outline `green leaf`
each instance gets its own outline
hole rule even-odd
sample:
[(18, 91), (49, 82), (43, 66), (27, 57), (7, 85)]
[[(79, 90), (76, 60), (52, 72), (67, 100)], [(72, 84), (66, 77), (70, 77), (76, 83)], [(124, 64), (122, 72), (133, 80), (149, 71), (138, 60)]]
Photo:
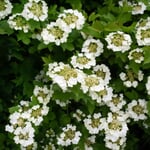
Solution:
[(82, 31), (86, 33), (88, 35), (90, 35), (94, 37), (99, 38), (101, 37), (101, 31), (91, 26), (86, 26), (84, 27), (83, 27)]
[(9, 108), (9, 113), (11, 113), (11, 114), (18, 111), (19, 110), (19, 106), (14, 106)]
[(93, 21), (98, 18), (100, 18), (101, 15), (97, 14), (94, 13), (96, 12), (92, 12), (89, 17), (89, 21)]
[(13, 33), (14, 32), (9, 26), (6, 20), (2, 20), (4, 21), (0, 21), (0, 35), (4, 35), (5, 34), (9, 35)]
[(67, 0), (65, 1), (71, 5), (73, 9), (79, 9), (79, 11), (82, 7), (82, 5), (81, 0), (73, 0), (75, 1), (71, 0)]
[(18, 41), (22, 41), (24, 44), (29, 45), (29, 44), (31, 41), (30, 42), (31, 33), (25, 33), (22, 31), (20, 31), (17, 36)]
[(150, 63), (150, 47), (148, 46), (143, 48), (144, 52), (144, 64), (146, 64)]
[(71, 51), (74, 50), (74, 45), (71, 43), (68, 42), (66, 43), (61, 44), (62, 47), (64, 51), (67, 50)]

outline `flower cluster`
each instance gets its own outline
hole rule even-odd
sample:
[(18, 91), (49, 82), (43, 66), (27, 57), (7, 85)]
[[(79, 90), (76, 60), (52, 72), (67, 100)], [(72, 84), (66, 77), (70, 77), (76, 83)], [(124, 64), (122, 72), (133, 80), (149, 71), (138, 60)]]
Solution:
[(10, 14), (11, 14), (13, 6), (9, 0), (1, 0), (0, 3), (0, 20), (3, 19)]
[[(31, 93), (30, 101), (20, 101), (20, 104), (10, 109), (9, 122), (4, 129), (11, 134), (15, 143), (20, 145), (20, 149), (45, 149), (43, 150), (67, 149), (80, 150), (78, 149), (92, 150), (97, 149), (97, 141), (102, 138), (106, 148), (113, 150), (121, 150), (125, 149), (127, 139), (127, 135), (130, 131), (129, 124), (143, 122), (148, 119), (148, 98), (150, 95), (150, 76), (147, 70), (150, 61), (148, 59), (146, 55), (147, 50), (150, 43), (150, 17), (139, 20), (130, 26), (130, 19), (131, 15), (144, 14), (146, 7), (143, 2), (130, 2), (123, 0), (119, 2), (119, 8), (125, 7), (131, 10), (123, 10), (129, 15), (126, 23), (120, 16), (116, 22), (110, 23), (110, 25), (115, 25), (116, 29), (111, 29), (104, 20), (113, 21), (115, 17), (111, 18), (112, 14), (94, 16), (94, 12), (89, 18), (76, 9), (60, 9), (61, 13), (51, 22), (47, 23), (50, 14), (48, 6), (44, 0), (29, 0), (24, 6), (22, 12), (14, 14), (7, 20), (10, 27), (15, 30), (20, 30), (26, 33), (32, 33), (33, 43), (32, 48), (36, 47), (37, 41), (44, 50), (38, 53), (46, 57), (41, 56), (45, 64), (42, 69), (33, 82), (34, 86)], [(85, 24), (86, 16), (90, 20), (101, 17), (103, 21), (99, 23), (98, 18), (92, 25), (92, 27)], [(99, 30), (100, 27), (94, 28), (97, 24), (106, 27), (99, 37), (97, 32), (92, 34), (90, 32)], [(31, 22), (42, 24), (36, 30), (31, 26)], [(68, 43), (74, 46), (73, 48), (67, 49)], [(146, 97), (138, 93), (144, 90)], [(4, 13), (6, 17), (11, 12)], [(80, 39), (72, 39), (75, 37), (80, 37)], [(42, 128), (44, 133), (39, 133)], [(5, 4), (10, 2), (3, 0)], [(129, 32), (130, 28), (135, 31)], [(117, 21), (123, 21), (119, 24)], [(6, 9), (9, 6), (5, 5)], [(117, 28), (120, 24), (121, 27)]]

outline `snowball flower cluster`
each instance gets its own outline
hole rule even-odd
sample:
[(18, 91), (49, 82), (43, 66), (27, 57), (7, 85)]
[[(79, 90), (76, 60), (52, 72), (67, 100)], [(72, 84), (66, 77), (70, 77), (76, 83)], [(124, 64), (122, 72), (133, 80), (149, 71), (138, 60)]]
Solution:
[(9, 17), (8, 21), (7, 21), (10, 27), (11, 28), (17, 30), (22, 30), (26, 33), (29, 31), (30, 27), (30, 25), (28, 24), (26, 20), (22, 15), (23, 14), (17, 13), (15, 14), (13, 14), (13, 15)]
[(132, 87), (136, 88), (138, 85), (139, 81), (142, 81), (144, 77), (144, 75), (142, 71), (140, 69), (137, 74), (130, 69), (129, 70), (129, 66), (124, 67), (126, 68), (126, 74), (125, 72), (121, 72), (119, 75), (121, 80), (122, 80), (124, 85), (127, 87)]
[(43, 21), (47, 19), (48, 15), (48, 7), (45, 1), (41, 0), (29, 0), (29, 2), (27, 2), (24, 6), (24, 8), (22, 14), (25, 19), (26, 17), (26, 20), (28, 20), (32, 19), (36, 21)]
[(127, 113), (131, 119), (133, 119), (135, 121), (143, 120), (147, 119), (147, 112), (148, 114), (147, 105), (147, 101), (144, 99), (140, 99), (136, 100), (132, 100), (127, 106)]
[(83, 78), (82, 71), (71, 67), (69, 64), (65, 64), (61, 62), (59, 63), (54, 62), (54, 63), (49, 64), (49, 66), (48, 70), (46, 74), (52, 79), (53, 83), (57, 83), (63, 91), (66, 91), (68, 87), (72, 87), (77, 84), (77, 83), (81, 81), (81, 78)]
[(130, 48), (130, 46), (132, 42), (132, 40), (129, 34), (125, 34), (125, 33), (121, 31), (116, 31), (118, 32), (112, 32), (107, 35), (105, 39), (106, 40), (108, 45), (107, 44), (107, 48), (113, 50), (114, 52), (118, 52), (119, 51), (123, 53), (129, 50)]
[(3, 19), (10, 14), (11, 14), (13, 6), (12, 5), (10, 1), (8, 0), (1, 0), (0, 3), (0, 20)]
[(91, 134), (97, 134), (105, 128), (106, 124), (106, 119), (101, 116), (101, 113), (94, 113), (93, 116), (89, 115), (83, 120), (84, 122), (84, 124), (86, 128), (89, 132)]
[(150, 44), (150, 19), (148, 16), (148, 18), (140, 20), (137, 24), (136, 27), (136, 36), (135, 34), (137, 42), (139, 46), (149, 46)]
[(82, 135), (80, 131), (76, 131), (76, 126), (70, 125), (72, 124), (67, 124), (67, 126), (61, 129), (63, 130), (63, 131), (57, 139), (57, 144), (60, 145), (64, 146), (68, 146), (72, 144), (78, 144), (79, 141), (81, 136)]
[(140, 62), (144, 61), (144, 53), (142, 49), (141, 48), (137, 48), (135, 49), (134, 49), (130, 51), (128, 56), (129, 60), (133, 60), (137, 63), (142, 63)]

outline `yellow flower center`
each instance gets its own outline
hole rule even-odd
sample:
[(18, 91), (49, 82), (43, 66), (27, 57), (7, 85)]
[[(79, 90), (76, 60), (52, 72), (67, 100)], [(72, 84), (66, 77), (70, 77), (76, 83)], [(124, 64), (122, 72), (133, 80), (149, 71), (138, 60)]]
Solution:
[(37, 2), (32, 2), (32, 7), (28, 9), (36, 16), (39, 17), (42, 15), (43, 15), (42, 3), (41, 2), (35, 3)]
[(4, 0), (0, 0), (0, 11), (4, 11), (6, 8), (6, 4)]
[(66, 81), (68, 81), (71, 77), (76, 78), (77, 78), (77, 72), (73, 69), (67, 66), (66, 66), (59, 72), (57, 73), (62, 76), (63, 76)]
[(31, 116), (36, 118), (42, 115), (41, 114), (42, 109), (40, 108), (37, 109), (32, 111)]
[(67, 25), (69, 25), (76, 22), (78, 18), (78, 17), (73, 14), (68, 13), (65, 18), (62, 19), (66, 22)]
[(122, 127), (121, 123), (119, 121), (115, 120), (114, 120), (108, 124), (109, 128), (110, 129), (114, 130), (118, 130), (121, 131)]
[(63, 37), (64, 31), (59, 28), (59, 27), (56, 26), (54, 27), (50, 29), (49, 28), (49, 33), (55, 36), (57, 40), (58, 39), (61, 39)]
[(135, 105), (137, 106), (133, 106), (133, 108), (132, 108), (134, 112), (138, 115), (145, 113), (143, 111), (143, 107), (139, 105)]
[(95, 86), (99, 84), (99, 79), (95, 77), (89, 77), (85, 78), (85, 84), (89, 87)]
[(122, 46), (122, 42), (125, 40), (123, 35), (119, 34), (114, 34), (112, 40), (112, 44), (114, 44), (116, 46)]
[(98, 128), (101, 123), (99, 118), (93, 118), (92, 121), (91, 125), (93, 129), (94, 128)]
[(75, 136), (75, 131), (74, 131), (70, 129), (69, 130), (65, 132), (65, 135), (64, 140), (66, 141), (68, 139), (72, 140)]
[(98, 50), (96, 50), (98, 46), (97, 45), (96, 43), (90, 43), (89, 47), (88, 45), (89, 52), (94, 53), (97, 51)]
[(78, 63), (81, 64), (85, 65), (86, 64), (90, 61), (89, 60), (87, 57), (83, 56), (82, 57), (78, 57), (77, 60)]
[(150, 29), (146, 29), (148, 30), (142, 30), (141, 32), (142, 40), (145, 38), (150, 38)]

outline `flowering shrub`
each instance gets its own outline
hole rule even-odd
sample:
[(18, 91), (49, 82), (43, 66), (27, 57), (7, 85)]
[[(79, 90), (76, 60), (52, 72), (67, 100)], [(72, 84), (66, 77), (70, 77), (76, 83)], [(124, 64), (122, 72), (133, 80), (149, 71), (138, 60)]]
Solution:
[(56, 2), (45, 0), (19, 0), (15, 2), (7, 0), (0, 0), (0, 37), (1, 46), (0, 65), (1, 69), (0, 76), (1, 95), (0, 100), (0, 111), (2, 114), (2, 125), (4, 126), (1, 130), (0, 137), (1, 149), (8, 149), (35, 150), (63, 150), (67, 149), (76, 150), (104, 150), (108, 149), (115, 150), (131, 150), (146, 149), (150, 141), (150, 70), (150, 3), (148, 0), (132, 1), (122, 0), (120, 1), (104, 0), (100, 2), (98, 0), (92, 1), (77, 0), (73, 1), (69, 0), (59, 0)]

